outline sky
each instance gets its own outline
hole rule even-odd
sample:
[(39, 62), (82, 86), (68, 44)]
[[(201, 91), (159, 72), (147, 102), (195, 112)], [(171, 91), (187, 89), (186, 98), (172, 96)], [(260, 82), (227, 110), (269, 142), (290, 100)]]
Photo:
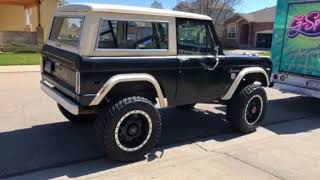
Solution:
[[(276, 5), (276, 0), (242, 0), (243, 2), (235, 7), (236, 11), (236, 12), (243, 13), (247, 13), (262, 9), (267, 7), (271, 7)], [(83, 2), (92, 3), (106, 3), (110, 4), (129, 5), (140, 6), (149, 7), (153, 0), (67, 0), (67, 2), (74, 3), (79, 3)], [(171, 9), (176, 5), (179, 0), (160, 0), (160, 1), (165, 9)]]
[(239, 5), (235, 7), (236, 11), (242, 13), (254, 12), (255, 11), (268, 7), (276, 6), (277, 2), (277, 0), (243, 0), (243, 2)]

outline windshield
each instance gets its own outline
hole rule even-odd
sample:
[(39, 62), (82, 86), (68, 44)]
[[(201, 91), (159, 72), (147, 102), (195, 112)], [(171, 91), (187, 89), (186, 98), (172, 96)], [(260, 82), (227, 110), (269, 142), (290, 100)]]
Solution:
[(51, 33), (49, 39), (64, 45), (70, 46), (73, 48), (78, 48), (79, 46), (81, 31), (83, 26), (84, 18), (59, 17), (55, 17), (53, 23)]

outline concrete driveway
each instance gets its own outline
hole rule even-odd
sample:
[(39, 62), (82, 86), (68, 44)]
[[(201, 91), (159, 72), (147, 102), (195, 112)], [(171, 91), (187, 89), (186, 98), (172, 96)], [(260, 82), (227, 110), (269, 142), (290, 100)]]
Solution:
[(39, 90), (39, 73), (30, 72), (28, 73), (0, 73), (0, 177), (15, 179), (49, 179), (53, 178), (108, 179), (303, 179), (320, 179), (320, 148), (319, 139), (320, 135), (319, 106), (320, 101), (313, 99), (284, 94), (272, 89), (267, 89), (269, 98), (268, 111), (264, 127), (259, 129), (257, 133), (246, 135), (238, 134), (231, 132), (225, 120), (225, 106), (198, 104), (196, 109), (188, 111), (180, 111), (174, 108), (161, 109), (161, 114), (163, 118), (163, 134), (156, 152), (150, 154), (145, 161), (129, 164), (125, 164), (114, 162), (105, 157), (96, 140), (92, 124), (75, 125), (67, 122), (58, 111), (54, 102)]

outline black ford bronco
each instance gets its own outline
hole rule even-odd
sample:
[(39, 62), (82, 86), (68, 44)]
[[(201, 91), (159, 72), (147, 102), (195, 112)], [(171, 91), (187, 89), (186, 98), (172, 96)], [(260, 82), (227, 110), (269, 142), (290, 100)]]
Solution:
[(41, 89), (58, 103), (58, 107), (64, 116), (72, 122), (91, 120), (95, 121), (99, 137), (107, 154), (114, 159), (124, 161), (132, 161), (140, 159), (156, 145), (161, 133), (161, 118), (157, 107), (168, 107), (191, 108), (197, 103), (219, 103), (227, 105), (227, 119), (233, 129), (246, 133), (254, 132), (263, 120), (266, 109), (266, 92), (262, 87), (268, 87), (271, 73), (271, 61), (267, 58), (243, 56), (224, 56), (211, 19), (203, 15), (172, 11), (144, 8), (97, 4), (70, 4), (58, 8), (54, 16), (49, 39), (42, 51), (42, 76)]

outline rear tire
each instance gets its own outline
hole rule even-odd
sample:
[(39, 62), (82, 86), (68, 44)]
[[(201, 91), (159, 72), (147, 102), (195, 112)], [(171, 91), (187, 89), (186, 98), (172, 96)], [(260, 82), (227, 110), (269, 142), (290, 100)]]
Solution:
[(58, 108), (60, 111), (64, 116), (66, 118), (71, 122), (74, 123), (80, 123), (89, 122), (93, 121), (92, 122), (96, 119), (96, 115), (75, 115), (71, 113), (64, 108), (59, 104), (58, 103)]
[(98, 137), (101, 141), (106, 154), (112, 159), (125, 162), (137, 161), (143, 159), (144, 156), (151, 151), (153, 147), (157, 144), (161, 134), (161, 120), (159, 112), (150, 101), (142, 97), (128, 97), (105, 106), (100, 111), (96, 123), (96, 128)]
[(233, 130), (239, 131), (245, 133), (251, 133), (256, 131), (256, 130), (261, 124), (264, 118), (267, 106), (266, 101), (267, 103), (267, 96), (265, 90), (261, 87), (253, 84), (245, 87), (241, 90), (236, 93), (228, 103), (227, 108), (227, 118)]

